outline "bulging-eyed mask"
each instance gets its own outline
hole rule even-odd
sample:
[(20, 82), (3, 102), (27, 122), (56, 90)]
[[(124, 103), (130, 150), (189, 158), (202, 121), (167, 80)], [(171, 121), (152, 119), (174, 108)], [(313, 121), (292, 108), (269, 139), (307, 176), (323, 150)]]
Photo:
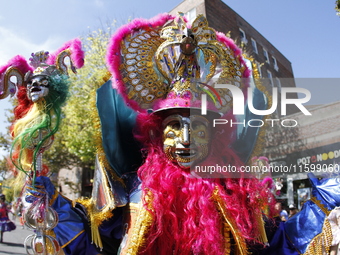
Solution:
[(163, 149), (168, 159), (178, 164), (181, 168), (188, 168), (205, 159), (209, 153), (209, 143), (211, 139), (210, 129), (208, 120), (202, 116), (185, 114), (173, 114), (164, 119), (163, 123)]
[(27, 84), (27, 96), (31, 101), (36, 102), (40, 99), (45, 97), (48, 95), (49, 91), (49, 82), (47, 78), (47, 76), (40, 75), (32, 78)]

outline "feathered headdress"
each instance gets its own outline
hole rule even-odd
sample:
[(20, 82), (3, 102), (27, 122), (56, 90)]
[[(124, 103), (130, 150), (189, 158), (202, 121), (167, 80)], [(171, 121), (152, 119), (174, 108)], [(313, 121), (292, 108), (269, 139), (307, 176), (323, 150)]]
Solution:
[[(162, 14), (150, 20), (137, 19), (119, 29), (113, 36), (109, 45), (107, 55), (107, 64), (112, 76), (113, 87), (117, 89), (124, 98), (127, 104), (137, 111), (142, 112), (150, 109), (154, 112), (161, 113), (173, 108), (202, 109), (202, 95), (207, 99), (207, 109), (213, 112), (217, 112), (220, 116), (231, 112), (233, 105), (233, 95), (229, 89), (218, 88), (217, 84), (226, 84), (233, 85), (244, 93), (254, 83), (250, 82), (251, 69), (243, 57), (240, 49), (236, 45), (233, 40), (209, 27), (206, 18), (199, 14), (190, 26), (183, 15), (176, 17), (166, 14)], [(257, 139), (259, 128), (245, 127), (238, 127), (236, 131), (237, 141), (233, 146), (243, 161), (247, 162), (250, 158)], [(264, 94), (255, 87), (253, 99), (254, 105), (260, 106), (256, 109), (266, 109), (267, 105)], [(237, 116), (237, 121), (241, 123), (255, 117), (262, 118), (251, 113), (245, 104), (244, 106), (245, 112), (244, 116)]]
[[(20, 86), (25, 86), (25, 82), (34, 76), (41, 75), (49, 76), (57, 73), (62, 74), (68, 74), (68, 69), (65, 60), (66, 57), (70, 57), (71, 70), (76, 73), (76, 68), (81, 68), (84, 63), (84, 53), (81, 47), (81, 42), (79, 39), (75, 39), (68, 42), (53, 54), (49, 55), (49, 52), (42, 51), (36, 53), (32, 53), (29, 64), (24, 57), (19, 55), (8, 61), (7, 65), (0, 67), (0, 99), (6, 98), (9, 95), (14, 96)], [(16, 77), (16, 84), (11, 79), (11, 77)]]
[[(42, 150), (50, 145), (53, 139), (53, 135), (58, 131), (60, 121), (61, 107), (65, 102), (68, 95), (68, 90), (69, 86), (68, 79), (68, 68), (66, 62), (66, 57), (70, 58), (70, 66), (72, 71), (76, 73), (76, 68), (81, 68), (84, 64), (84, 52), (81, 47), (81, 41), (77, 38), (66, 43), (53, 54), (43, 51), (32, 53), (31, 57), (28, 62), (24, 57), (18, 55), (11, 59), (7, 65), (0, 67), (0, 99), (16, 95), (18, 100), (18, 104), (14, 111), (15, 117), (11, 129), (14, 140), (11, 154), (12, 160), (18, 169), (26, 173), (32, 168), (36, 170), (37, 159)], [(48, 81), (49, 92), (43, 99), (37, 102), (28, 96), (27, 86), (34, 77), (45, 77)], [(16, 78), (14, 81), (12, 77)]]
[(233, 84), (243, 90), (248, 84), (241, 79), (249, 77), (250, 72), (247, 68), (240, 51), (231, 39), (209, 27), (206, 19), (203, 15), (199, 15), (190, 26), (181, 15), (177, 18), (167, 14), (162, 14), (151, 20), (138, 19), (120, 29), (112, 38), (107, 55), (109, 69), (113, 76), (113, 84), (125, 97), (128, 103), (138, 110), (147, 109), (160, 110), (177, 107), (198, 107), (197, 102), (201, 102), (201, 94), (207, 94), (212, 107), (216, 111), (223, 113), (227, 112), (231, 107), (232, 101), (232, 96), (229, 90), (215, 88), (215, 84), (222, 83)]

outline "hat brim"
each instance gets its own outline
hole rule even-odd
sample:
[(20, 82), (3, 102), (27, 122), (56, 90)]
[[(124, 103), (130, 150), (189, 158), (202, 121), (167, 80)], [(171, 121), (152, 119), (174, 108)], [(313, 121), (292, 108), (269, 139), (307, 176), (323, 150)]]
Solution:
[(184, 113), (185, 112), (189, 113), (189, 115), (202, 115), (209, 119), (213, 119), (220, 118), (221, 116), (221, 114), (217, 112), (209, 110), (208, 109), (206, 114), (202, 114), (202, 109), (198, 107), (172, 107), (170, 108), (164, 108), (153, 111), (151, 114), (153, 114), (162, 118), (164, 118), (174, 114)]

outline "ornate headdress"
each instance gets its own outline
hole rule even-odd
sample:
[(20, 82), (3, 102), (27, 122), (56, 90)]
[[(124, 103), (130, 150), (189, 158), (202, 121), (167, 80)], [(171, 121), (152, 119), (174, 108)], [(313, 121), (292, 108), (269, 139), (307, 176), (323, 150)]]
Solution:
[[(7, 65), (0, 67), (0, 99), (6, 98), (9, 95), (14, 96), (20, 86), (25, 86), (28, 80), (29, 80), (36, 76), (51, 76), (59, 74), (62, 75), (68, 75), (68, 69), (65, 60), (66, 57), (70, 57), (70, 63), (72, 71), (76, 73), (76, 68), (81, 68), (84, 63), (84, 53), (81, 48), (81, 43), (79, 39), (75, 39), (64, 44), (65, 45), (50, 56), (49, 52), (41, 51), (36, 53), (32, 53), (29, 64), (25, 58), (19, 55), (8, 61)], [(11, 79), (12, 76), (16, 77), (16, 84)]]
[(199, 15), (189, 27), (182, 16), (175, 18), (169, 15), (161, 15), (150, 21), (139, 20), (121, 28), (118, 33), (120, 36), (113, 37), (108, 51), (107, 60), (110, 70), (113, 75), (113, 83), (126, 97), (127, 101), (132, 103), (138, 109), (150, 109), (157, 110), (176, 107), (194, 107), (196, 101), (201, 101), (201, 94), (208, 94), (208, 99), (215, 110), (225, 114), (231, 107), (232, 97), (229, 90), (214, 88), (217, 83), (232, 84), (242, 89), (248, 85), (241, 79), (249, 77), (249, 72), (239, 50), (232, 40), (208, 27), (208, 23), (204, 15)]
[[(108, 48), (107, 59), (108, 66), (112, 76), (112, 85), (124, 96), (125, 100), (134, 110), (141, 111), (150, 110), (158, 112), (175, 108), (201, 108), (201, 98), (204, 93), (207, 99), (207, 109), (223, 115), (231, 111), (233, 103), (233, 97), (230, 89), (218, 88), (216, 84), (231, 84), (244, 92), (251, 85), (250, 78), (251, 71), (242, 55), (241, 51), (231, 39), (209, 27), (206, 19), (203, 15), (199, 15), (190, 26), (182, 15), (176, 18), (168, 14), (162, 14), (150, 20), (137, 19), (119, 29), (112, 38)], [(236, 129), (238, 142), (233, 145), (239, 153), (242, 160), (247, 162), (255, 145), (259, 129), (245, 127)], [(260, 105), (259, 110), (267, 107), (266, 100), (262, 92), (255, 87), (253, 99), (254, 105)], [(237, 121), (242, 123), (241, 117), (247, 122), (247, 118), (259, 117), (254, 115), (244, 105), (245, 111), (244, 116), (237, 116)]]

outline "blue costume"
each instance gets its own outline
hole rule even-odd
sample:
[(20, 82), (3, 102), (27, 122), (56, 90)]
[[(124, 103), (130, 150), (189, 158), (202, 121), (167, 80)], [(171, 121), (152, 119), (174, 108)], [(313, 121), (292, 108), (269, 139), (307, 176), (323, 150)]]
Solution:
[(335, 235), (328, 218), (331, 212), (340, 206), (340, 178), (327, 178), (320, 180), (311, 173), (308, 175), (312, 186), (312, 198), (304, 203), (303, 208), (295, 215), (286, 222), (282, 222), (273, 239), (270, 244), (270, 247), (266, 250), (264, 254), (292, 255), (303, 254), (329, 254), (330, 248), (331, 246), (335, 245), (332, 241)]

